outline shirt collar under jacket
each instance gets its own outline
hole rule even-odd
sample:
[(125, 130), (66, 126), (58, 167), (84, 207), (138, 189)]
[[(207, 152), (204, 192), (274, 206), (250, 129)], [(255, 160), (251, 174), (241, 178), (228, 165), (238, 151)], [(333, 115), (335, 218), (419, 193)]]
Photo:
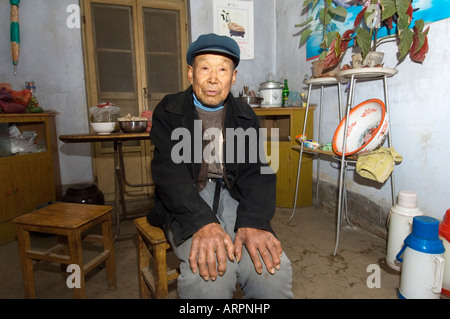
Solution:
[(218, 106), (213, 108), (211, 107), (207, 107), (202, 104), (197, 98), (194, 92), (193, 94), (193, 101), (195, 106), (205, 111), (211, 112), (218, 111), (224, 108), (224, 104), (222, 102), (222, 104)]

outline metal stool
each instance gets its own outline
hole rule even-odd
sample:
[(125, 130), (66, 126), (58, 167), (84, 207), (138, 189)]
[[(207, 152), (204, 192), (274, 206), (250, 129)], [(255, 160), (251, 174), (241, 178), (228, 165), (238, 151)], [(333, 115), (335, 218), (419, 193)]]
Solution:
[[(168, 299), (168, 282), (177, 278), (179, 274), (178, 270), (167, 270), (166, 252), (172, 248), (165, 238), (164, 231), (157, 227), (151, 226), (148, 222), (146, 217), (142, 217), (134, 220), (134, 224), (137, 230), (138, 248), (138, 266), (139, 280), (140, 298), (150, 298), (152, 294), (156, 299)], [(153, 273), (150, 267), (150, 258), (153, 257)]]
[[(105, 262), (108, 286), (114, 290), (116, 283), (116, 270), (115, 266), (111, 216), (112, 206), (69, 203), (58, 202), (18, 217), (13, 220), (16, 224), (20, 257), (21, 261), (25, 292), (26, 298), (35, 298), (35, 287), (33, 265), (33, 260), (55, 262), (65, 266), (73, 264), (78, 265), (80, 269), (80, 288), (73, 288), (74, 298), (85, 298), (85, 275), (103, 262)], [(83, 232), (101, 223), (102, 235), (87, 235), (83, 240), (103, 243), (103, 251), (86, 263), (83, 262), (82, 245), (82, 238)], [(45, 252), (32, 249), (30, 241), (30, 232), (37, 232), (58, 235), (59, 244)], [(69, 254), (61, 254), (66, 250)]]

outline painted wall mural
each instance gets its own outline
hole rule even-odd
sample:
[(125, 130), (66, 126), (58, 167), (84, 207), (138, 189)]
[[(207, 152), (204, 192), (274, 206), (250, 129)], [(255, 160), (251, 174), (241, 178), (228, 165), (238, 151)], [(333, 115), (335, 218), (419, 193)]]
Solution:
[[(412, 0), (412, 5), (415, 11), (413, 16), (413, 20), (411, 24), (413, 26), (415, 20), (423, 19), (426, 24), (430, 23), (448, 18), (450, 17), (450, 0)], [(329, 25), (330, 31), (334, 30), (344, 32), (344, 31), (352, 28), (356, 16), (361, 10), (361, 6), (365, 2), (361, 0), (333, 0), (333, 4), (344, 6), (347, 10), (347, 18), (343, 21), (334, 21)], [(306, 43), (307, 53), (307, 60), (316, 58), (321, 52), (321, 50), (319, 46), (322, 41), (322, 32), (321, 25), (317, 23), (311, 36)], [(308, 16), (318, 17), (317, 16), (322, 6), (320, 4), (308, 12)], [(386, 28), (381, 28), (378, 34), (378, 37), (388, 36)]]

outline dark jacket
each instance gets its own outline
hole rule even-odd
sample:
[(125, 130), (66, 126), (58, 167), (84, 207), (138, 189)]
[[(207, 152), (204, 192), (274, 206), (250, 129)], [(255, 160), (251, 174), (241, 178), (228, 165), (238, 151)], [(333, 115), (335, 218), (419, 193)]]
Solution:
[[(155, 191), (155, 205), (147, 217), (151, 224), (166, 229), (170, 228), (174, 233), (176, 241), (180, 243), (190, 237), (203, 226), (218, 220), (212, 210), (200, 196), (197, 186), (197, 180), (203, 163), (194, 160), (195, 153), (194, 146), (194, 120), (198, 119), (192, 99), (192, 86), (183, 92), (165, 96), (153, 111), (152, 126), (150, 137), (155, 147), (153, 159), (151, 165), (152, 176), (156, 186)], [(239, 202), (235, 230), (242, 227), (249, 227), (267, 230), (273, 233), (270, 223), (275, 211), (276, 193), (276, 174), (260, 174), (260, 167), (269, 165), (256, 156), (257, 162), (253, 159), (249, 160), (249, 150), (255, 150), (256, 145), (250, 145), (249, 139), (245, 138), (245, 147), (234, 142), (234, 158), (231, 160), (224, 155), (226, 182), (231, 196)], [(253, 127), (258, 133), (259, 122), (253, 110), (246, 104), (229, 94), (226, 101), (225, 128), (241, 128), (245, 130)], [(190, 133), (191, 159), (189, 163), (174, 163), (171, 157), (172, 148), (180, 142), (180, 138), (171, 140), (172, 131), (177, 128), (186, 128)], [(245, 162), (238, 158), (245, 151)], [(200, 134), (198, 143), (202, 144), (202, 135)], [(260, 141), (257, 145), (259, 150)]]

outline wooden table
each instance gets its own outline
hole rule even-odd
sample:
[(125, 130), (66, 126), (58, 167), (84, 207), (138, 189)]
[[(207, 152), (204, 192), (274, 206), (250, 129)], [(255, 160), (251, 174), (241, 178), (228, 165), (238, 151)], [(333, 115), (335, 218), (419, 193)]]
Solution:
[[(138, 187), (153, 186), (155, 183), (135, 184), (129, 183), (126, 178), (124, 163), (123, 159), (122, 144), (124, 142), (134, 140), (150, 140), (149, 132), (139, 133), (124, 133), (120, 132), (118, 133), (105, 134), (89, 133), (85, 133), (66, 135), (60, 135), (59, 139), (66, 143), (106, 142), (112, 141), (114, 145), (114, 156), (115, 178), (115, 195), (116, 227), (114, 237), (114, 239), (121, 237), (128, 237), (127, 235), (123, 236), (120, 236), (120, 218), (119, 209), (122, 209), (123, 218), (128, 219), (124, 192), (124, 184), (130, 187)], [(121, 205), (119, 205), (119, 200), (121, 201)]]

